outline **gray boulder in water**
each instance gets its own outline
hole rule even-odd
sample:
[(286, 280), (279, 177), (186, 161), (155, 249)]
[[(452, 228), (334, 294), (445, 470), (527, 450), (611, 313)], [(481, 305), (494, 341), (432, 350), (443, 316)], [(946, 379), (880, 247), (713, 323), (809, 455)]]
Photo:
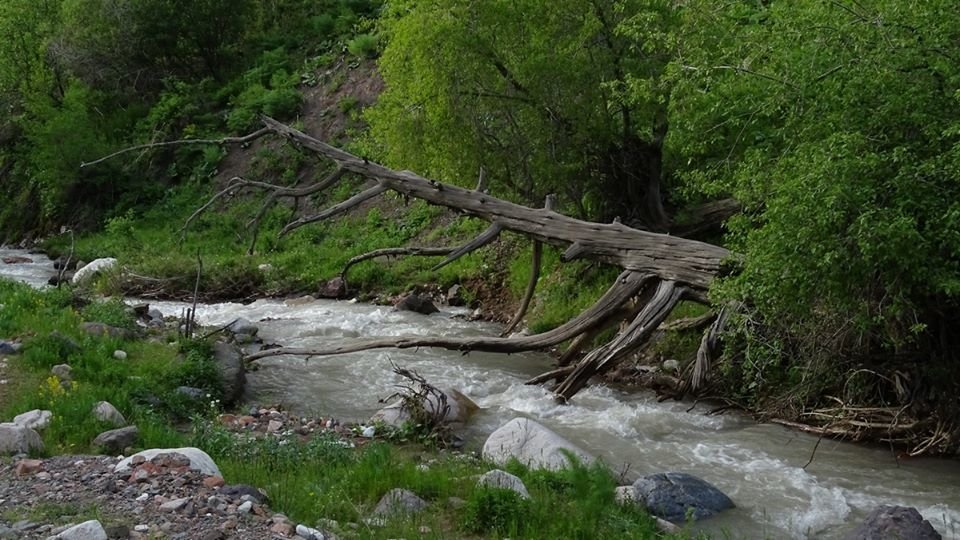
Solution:
[(676, 472), (668, 472), (649, 475), (637, 480), (633, 485), (637, 499), (654, 515), (672, 522), (681, 522), (690, 517), (695, 520), (706, 518), (727, 509), (734, 508), (734, 503), (723, 493), (710, 483), (689, 474)]
[(846, 540), (867, 540), (880, 539), (915, 540), (941, 540), (941, 536), (929, 522), (925, 520), (915, 508), (898, 506), (882, 506), (870, 513), (856, 529), (846, 536)]
[(399, 311), (411, 311), (427, 315), (438, 312), (440, 310), (434, 305), (432, 301), (427, 298), (417, 294), (410, 294), (403, 298), (396, 304), (395, 309)]
[(224, 404), (230, 406), (240, 401), (243, 395), (246, 379), (241, 350), (233, 344), (221, 342), (217, 342), (213, 347), (213, 352), (216, 365), (221, 377), (221, 385)]

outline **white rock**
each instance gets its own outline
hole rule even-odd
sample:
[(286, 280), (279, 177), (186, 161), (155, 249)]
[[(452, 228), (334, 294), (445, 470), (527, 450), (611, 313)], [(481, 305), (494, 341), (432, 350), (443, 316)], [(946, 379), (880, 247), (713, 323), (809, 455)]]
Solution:
[(102, 272), (107, 271), (117, 266), (118, 262), (116, 258), (101, 258), (91, 262), (76, 271), (72, 279), (74, 285), (82, 284), (90, 280), (98, 274)]
[(58, 534), (54, 537), (58, 540), (108, 540), (106, 532), (100, 522), (96, 520), (90, 520), (74, 526)]
[(242, 503), (237, 509), (238, 512), (242, 514), (248, 514), (252, 509), (253, 503), (249, 500)]
[(314, 528), (309, 527), (302, 524), (298, 524), (296, 528), (296, 534), (301, 537), (307, 539), (313, 538), (316, 540), (326, 540), (326, 536), (323, 532), (318, 530)]
[(9, 454), (28, 453), (32, 450), (43, 450), (44, 446), (39, 434), (34, 430), (15, 423), (0, 423), (0, 455), (5, 454)]
[(148, 532), (150, 529), (149, 525), (143, 524), (139, 524), (134, 527), (134, 531), (139, 532)]
[(362, 431), (361, 435), (366, 438), (372, 438), (376, 435), (376, 431), (374, 426), (366, 426)]
[(52, 411), (35, 409), (21, 414), (14, 417), (13, 423), (24, 427), (36, 430), (41, 430), (48, 426), (52, 417)]
[(126, 352), (122, 350), (115, 350), (113, 354), (113, 357), (118, 360), (126, 360), (128, 356)]
[(269, 263), (265, 263), (263, 264), (258, 265), (258, 270), (265, 273), (273, 270), (273, 266)]
[(109, 423), (115, 426), (121, 427), (127, 425), (127, 422), (122, 414), (111, 404), (105, 401), (101, 401), (96, 404), (93, 410), (93, 415), (100, 421)]
[(629, 505), (638, 503), (638, 499), (635, 491), (632, 485), (626, 486), (618, 486), (615, 490), (615, 501), (621, 505)]
[(677, 371), (680, 367), (680, 362), (674, 359), (668, 359), (663, 362), (662, 366), (664, 370), (669, 371)]
[(135, 500), (139, 502), (141, 502), (145, 501), (149, 498), (149, 494), (147, 493), (142, 493), (142, 494), (138, 496)]
[(566, 455), (567, 451), (583, 463), (592, 463), (595, 458), (569, 441), (545, 427), (532, 420), (524, 418), (515, 418), (505, 424), (490, 435), (484, 445), (482, 452), (482, 458), (502, 466), (513, 458), (530, 467), (557, 470), (569, 466), (569, 461)]
[(530, 495), (522, 480), (514, 475), (501, 470), (492, 470), (481, 475), (476, 485), (491, 488), (505, 489), (513, 491), (519, 494), (523, 499), (529, 499)]
[(223, 476), (215, 463), (209, 455), (197, 448), (189, 447), (184, 448), (166, 449), (150, 449), (142, 451), (124, 459), (115, 466), (115, 473), (128, 472), (131, 467), (131, 461), (138, 456), (142, 456), (145, 460), (149, 461), (157, 455), (167, 453), (174, 453), (182, 455), (190, 460), (190, 468), (208, 476)]

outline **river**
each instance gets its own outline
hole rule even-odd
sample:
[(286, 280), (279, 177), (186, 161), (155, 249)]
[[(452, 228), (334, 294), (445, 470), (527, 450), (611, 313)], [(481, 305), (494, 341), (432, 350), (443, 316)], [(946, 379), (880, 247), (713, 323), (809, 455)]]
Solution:
[[(960, 465), (959, 461), (922, 458), (896, 461), (889, 450), (823, 439), (810, 466), (804, 468), (818, 439), (771, 424), (759, 424), (741, 415), (706, 416), (707, 407), (675, 402), (658, 403), (652, 393), (629, 393), (597, 385), (580, 392), (569, 406), (558, 405), (543, 388), (522, 385), (525, 379), (551, 368), (550, 359), (542, 354), (507, 355), (484, 353), (461, 354), (441, 349), (393, 350), (386, 349), (310, 360), (292, 357), (264, 359), (260, 370), (248, 374), (248, 401), (263, 404), (281, 403), (290, 410), (361, 421), (380, 407), (378, 399), (390, 396), (398, 379), (392, 372), (390, 361), (417, 371), (435, 385), (457, 387), (483, 407), (467, 430), (471, 448), (479, 448), (485, 435), (516, 415), (534, 418), (632, 477), (656, 472), (683, 471), (705, 478), (729, 495), (738, 508), (698, 523), (696, 527), (720, 538), (840, 538), (880, 504), (896, 504), (915, 507), (946, 538), (960, 538)], [(241, 316), (257, 323), (264, 341), (303, 348), (358, 338), (410, 335), (495, 335), (499, 326), (454, 317), (465, 312), (452, 307), (430, 317), (361, 303), (316, 300), (304, 304), (264, 298), (248, 305), (227, 303), (199, 305), (197, 316), (203, 325), (223, 325)], [(0, 265), (0, 275), (42, 286), (54, 271), (48, 258), (0, 248), (0, 256), (21, 255), (33, 258), (33, 264)], [(179, 315), (186, 304), (171, 302), (151, 303), (167, 315)]]

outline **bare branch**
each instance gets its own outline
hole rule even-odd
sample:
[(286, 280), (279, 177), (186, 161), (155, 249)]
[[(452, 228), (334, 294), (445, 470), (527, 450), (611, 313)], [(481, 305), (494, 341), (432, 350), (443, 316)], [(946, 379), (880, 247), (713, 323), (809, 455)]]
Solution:
[(349, 260), (341, 271), (340, 276), (344, 278), (351, 267), (361, 262), (380, 257), (415, 256), (442, 256), (447, 255), (452, 252), (456, 248), (446, 247), (403, 247), (399, 248), (388, 248), (380, 249), (365, 253), (354, 257)]
[(151, 143), (125, 148), (91, 162), (85, 162), (80, 165), (81, 168), (97, 165), (130, 152), (165, 147), (193, 145), (232, 145), (245, 144), (253, 141), (271, 133), (272, 131), (268, 126), (249, 134), (241, 137), (229, 137), (218, 139), (189, 139)]
[(453, 262), (467, 254), (480, 248), (494, 241), (499, 235), (503, 229), (499, 223), (494, 222), (483, 232), (475, 238), (454, 251), (446, 258), (441, 262), (434, 266), (431, 270), (435, 271)]
[(303, 217), (288, 224), (281, 230), (280, 236), (284, 236), (297, 229), (305, 225), (323, 220), (343, 214), (356, 207), (368, 200), (382, 194), (390, 189), (388, 186), (378, 183), (372, 187), (358, 194), (319, 213), (312, 216)]

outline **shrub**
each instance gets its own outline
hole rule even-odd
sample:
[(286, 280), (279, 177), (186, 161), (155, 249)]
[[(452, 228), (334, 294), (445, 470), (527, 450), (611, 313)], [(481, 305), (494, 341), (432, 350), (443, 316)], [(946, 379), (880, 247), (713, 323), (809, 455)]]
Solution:
[(475, 491), (468, 500), (465, 507), (462, 526), (468, 532), (479, 534), (490, 532), (495, 532), (502, 535), (511, 535), (516, 534), (520, 531), (522, 521), (529, 511), (529, 502), (513, 490), (483, 488)]
[(347, 49), (351, 54), (360, 58), (376, 58), (378, 54), (379, 40), (376, 35), (368, 34), (361, 34), (348, 42)]

